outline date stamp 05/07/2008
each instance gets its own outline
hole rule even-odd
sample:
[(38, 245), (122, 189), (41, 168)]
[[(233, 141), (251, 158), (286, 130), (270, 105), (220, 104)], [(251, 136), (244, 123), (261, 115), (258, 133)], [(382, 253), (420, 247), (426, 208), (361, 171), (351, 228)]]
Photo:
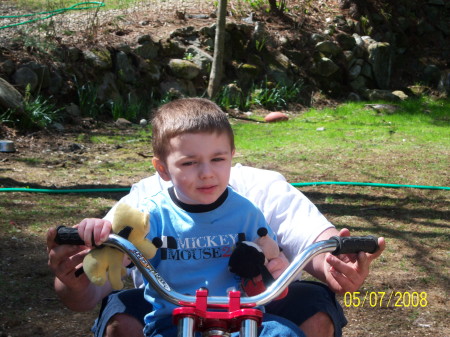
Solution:
[(366, 291), (364, 292), (346, 292), (343, 299), (345, 307), (373, 307), (371, 308), (380, 307), (389, 308), (407, 307), (411, 307), (415, 308), (420, 307), (425, 307), (428, 305), (427, 292), (392, 291), (388, 292), (380, 291), (377, 292), (373, 291)]

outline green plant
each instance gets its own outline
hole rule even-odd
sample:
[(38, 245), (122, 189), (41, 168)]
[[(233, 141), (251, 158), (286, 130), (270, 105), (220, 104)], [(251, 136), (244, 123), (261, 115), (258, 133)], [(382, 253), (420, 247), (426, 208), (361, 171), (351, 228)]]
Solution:
[(0, 113), (0, 124), (8, 124), (12, 122), (11, 115), (12, 117), (12, 112), (11, 110), (7, 110), (7, 111)]
[(189, 61), (193, 60), (194, 56), (194, 54), (187, 52), (189, 53), (185, 53), (183, 57), (184, 60), (188, 60)]
[(101, 109), (97, 103), (97, 87), (91, 83), (87, 83), (82, 85), (79, 84), (77, 79), (75, 77), (74, 81), (76, 85), (79, 106), (82, 116), (87, 116), (95, 118), (99, 116)]
[(258, 52), (261, 52), (266, 45), (267, 41), (267, 37), (265, 36), (264, 36), (260, 39), (255, 40), (255, 47)]
[(288, 85), (276, 84), (274, 87), (271, 82), (265, 81), (259, 85), (253, 86), (247, 99), (246, 105), (249, 106), (255, 105), (264, 107), (268, 109), (279, 109), (287, 107), (288, 103), (294, 103), (299, 102), (300, 98), (300, 94), (302, 89), (303, 83), (301, 82), (297, 82), (292, 85)]
[(248, 3), (254, 10), (259, 11), (257, 10), (262, 10), (267, 12), (270, 10), (268, 5), (268, 1), (266, 0), (244, 0), (244, 2)]
[(63, 108), (56, 108), (56, 105), (51, 101), (51, 97), (47, 99), (40, 95), (33, 97), (31, 92), (29, 84), (26, 88), (24, 98), (24, 116), (17, 122), (20, 126), (26, 129), (36, 128), (44, 128), (48, 126), (59, 119), (59, 113)]
[(365, 16), (362, 16), (361, 19), (361, 25), (363, 32), (367, 35), (371, 35), (372, 31), (372, 27), (371, 27), (369, 18)]
[(248, 110), (253, 106), (260, 106), (269, 109), (277, 109), (286, 108), (289, 103), (295, 103), (300, 101), (300, 96), (303, 85), (303, 83), (299, 81), (291, 85), (283, 85), (279, 84), (275, 85), (272, 82), (264, 81), (260, 84), (252, 86), (246, 95), (234, 86), (223, 86), (215, 98), (215, 102), (224, 109), (238, 109), (244, 111)]
[(222, 109), (227, 110), (232, 109), (247, 110), (248, 106), (245, 104), (246, 100), (241, 90), (238, 90), (236, 86), (232, 85), (228, 85), (222, 87), (216, 96), (214, 100)]
[(119, 118), (124, 118), (130, 121), (136, 121), (137, 117), (142, 116), (146, 114), (147, 110), (144, 103), (138, 102), (133, 102), (130, 95), (127, 96), (127, 101), (120, 100), (111, 102), (111, 111), (113, 119), (116, 120)]

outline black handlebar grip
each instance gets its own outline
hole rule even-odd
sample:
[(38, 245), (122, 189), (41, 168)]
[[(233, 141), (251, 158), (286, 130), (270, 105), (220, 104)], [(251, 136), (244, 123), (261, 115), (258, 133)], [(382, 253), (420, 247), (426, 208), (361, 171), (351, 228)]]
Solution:
[(335, 255), (344, 254), (357, 253), (361, 251), (371, 253), (375, 253), (379, 249), (378, 242), (378, 238), (374, 236), (355, 236), (343, 237), (335, 236), (331, 238), (337, 241), (338, 243), (336, 250), (331, 254)]
[(79, 236), (77, 228), (67, 227), (63, 226), (59, 226), (57, 229), (57, 234), (55, 238), (55, 242), (61, 245), (63, 244), (74, 245), (85, 245), (85, 242)]

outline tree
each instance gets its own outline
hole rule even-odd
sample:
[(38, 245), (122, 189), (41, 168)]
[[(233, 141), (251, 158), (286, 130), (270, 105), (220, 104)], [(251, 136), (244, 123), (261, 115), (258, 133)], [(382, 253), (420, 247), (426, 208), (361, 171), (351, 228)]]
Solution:
[(219, 89), (223, 73), (224, 46), (224, 40), (225, 28), (226, 16), (227, 0), (219, 0), (219, 3), (217, 17), (217, 25), (215, 35), (214, 52), (213, 59), (210, 76), (207, 92), (209, 98), (213, 98), (217, 93)]

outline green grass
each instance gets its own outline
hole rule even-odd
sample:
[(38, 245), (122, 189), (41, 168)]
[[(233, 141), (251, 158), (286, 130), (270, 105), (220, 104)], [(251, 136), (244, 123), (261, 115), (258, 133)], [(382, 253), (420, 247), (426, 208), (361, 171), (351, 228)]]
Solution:
[[(450, 183), (445, 173), (448, 169), (448, 159), (450, 144), (449, 122), (450, 100), (431, 101), (422, 99), (408, 101), (399, 104), (399, 109), (392, 114), (379, 113), (361, 103), (349, 103), (333, 109), (313, 110), (292, 117), (289, 121), (280, 123), (262, 123), (256, 124), (236, 122), (233, 126), (235, 131), (238, 160), (258, 165), (263, 165), (270, 160), (271, 165), (282, 170), (289, 176), (301, 180), (305, 177), (342, 181), (354, 179), (358, 181), (406, 184), (440, 185)], [(403, 171), (406, 161), (415, 169)], [(426, 171), (430, 174), (416, 175), (417, 171)]]

